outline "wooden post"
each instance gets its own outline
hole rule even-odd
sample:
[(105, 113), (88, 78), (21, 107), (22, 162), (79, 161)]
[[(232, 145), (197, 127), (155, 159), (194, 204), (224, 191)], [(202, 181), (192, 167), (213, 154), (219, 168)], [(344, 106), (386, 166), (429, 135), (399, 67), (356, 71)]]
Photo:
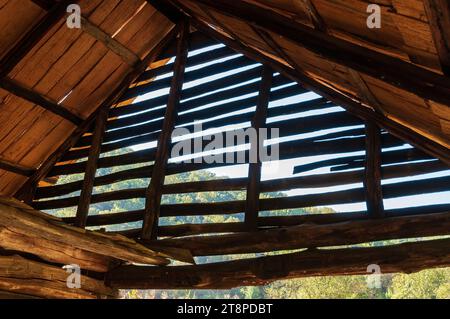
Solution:
[(366, 198), (367, 209), (370, 216), (376, 218), (384, 217), (384, 213), (383, 198), (381, 184), (381, 154), (382, 150), (381, 141), (381, 135), (380, 128), (375, 124), (373, 122), (367, 121), (365, 125), (366, 131), (366, 159), (364, 183)]
[(88, 161), (86, 167), (83, 184), (81, 191), (75, 222), (75, 226), (85, 228), (90, 206), (91, 200), (98, 163), (102, 143), (108, 116), (108, 109), (102, 109), (97, 116), (92, 142), (89, 153)]
[(174, 74), (172, 80), (165, 116), (161, 133), (158, 141), (157, 150), (150, 183), (146, 195), (146, 204), (141, 237), (144, 239), (154, 239), (157, 235), (157, 230), (163, 186), (165, 177), (165, 171), (169, 155), (171, 140), (171, 136), (177, 116), (177, 111), (180, 101), (188, 50), (189, 23), (187, 19), (180, 31), (177, 47), (177, 54), (174, 66)]
[(268, 67), (264, 67), (262, 73), (262, 77), (259, 90), (259, 94), (255, 114), (252, 123), (252, 128), (256, 130), (256, 141), (251, 141), (250, 160), (252, 159), (251, 154), (256, 154), (256, 162), (249, 164), (248, 182), (247, 189), (245, 220), (248, 229), (257, 229), (257, 220), (259, 209), (260, 183), (262, 163), (260, 157), (260, 147), (263, 147), (263, 141), (260, 141), (260, 133), (259, 131), (265, 124), (267, 116), (267, 110), (269, 102), (273, 73), (272, 69)]

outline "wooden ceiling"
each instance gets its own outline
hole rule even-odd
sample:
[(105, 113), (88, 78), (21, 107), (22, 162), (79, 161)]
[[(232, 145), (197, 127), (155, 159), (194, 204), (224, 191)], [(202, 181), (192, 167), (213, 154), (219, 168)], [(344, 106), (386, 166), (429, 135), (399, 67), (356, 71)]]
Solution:
[[(37, 168), (73, 133), (77, 126), (90, 116), (136, 66), (168, 33), (174, 26), (168, 19), (144, 0), (85, 0), (80, 4), (83, 18), (82, 29), (71, 29), (66, 26), (65, 14), (68, 1), (45, 6), (52, 1), (34, 1), (0, 0), (0, 65), (2, 80), (0, 91), (0, 158), (4, 165), (10, 164), (19, 174), (0, 169), (0, 193), (12, 195), (26, 179), (25, 175)], [(20, 47), (27, 47), (26, 52), (21, 52)], [(40, 33), (42, 38), (35, 38)], [(59, 18), (54, 18), (59, 13)]]
[(168, 35), (181, 15), (189, 15), (196, 27), (213, 34), (234, 48), (276, 65), (308, 88), (345, 107), (358, 115), (373, 117), (387, 130), (446, 162), (450, 163), (450, 112), (449, 49), (450, 11), (446, 0), (388, 0), (370, 1), (380, 5), (382, 10), (382, 29), (369, 29), (366, 24), (368, 0), (248, 0), (244, 1), (206, 0), (87, 0), (82, 2), (83, 28), (70, 30), (65, 24), (66, 6), (74, 1), (0, 0), (0, 74), (1, 78), (0, 101), (0, 169), (0, 194), (13, 195), (32, 173), (68, 142), (68, 138), (75, 132), (82, 133), (83, 126), (100, 106), (114, 100), (112, 94), (132, 74), (138, 71), (137, 67)]

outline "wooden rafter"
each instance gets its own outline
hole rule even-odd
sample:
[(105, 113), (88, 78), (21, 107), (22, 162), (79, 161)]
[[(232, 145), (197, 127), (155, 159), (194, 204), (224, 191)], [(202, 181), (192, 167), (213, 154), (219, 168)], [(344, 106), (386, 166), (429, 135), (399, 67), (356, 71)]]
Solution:
[(108, 118), (108, 109), (105, 108), (100, 110), (96, 120), (94, 130), (92, 142), (90, 149), (82, 186), (76, 215), (75, 226), (85, 228), (90, 206), (92, 193), (94, 186), (94, 182), (97, 170), (103, 136), (105, 132), (106, 123)]
[(34, 188), (40, 180), (42, 180), (67, 151), (74, 146), (79, 139), (84, 135), (94, 122), (101, 109), (109, 108), (114, 104), (133, 82), (157, 57), (166, 47), (175, 36), (177, 34), (179, 27), (174, 27), (147, 55), (138, 66), (130, 70), (124, 78), (99, 107), (96, 111), (91, 114), (81, 125), (77, 127), (70, 137), (56, 150), (52, 154), (25, 183), (15, 194), (15, 197), (21, 199), (28, 196), (28, 194), (33, 193)]
[(101, 42), (109, 49), (115, 53), (119, 56), (128, 64), (132, 66), (136, 65), (140, 62), (140, 58), (136, 54), (114, 38), (113, 38), (102, 30), (97, 26), (84, 17), (82, 17), (81, 22), (82, 30), (89, 34), (96, 39)]
[(6, 90), (15, 95), (35, 104), (36, 104), (49, 111), (60, 116), (78, 126), (83, 122), (83, 119), (77, 115), (71, 112), (56, 102), (36, 92), (31, 89), (27, 88), (20, 84), (16, 81), (7, 78), (3, 78), (0, 82), (0, 87)]
[(424, 6), (427, 14), (436, 48), (440, 59), (442, 70), (445, 75), (450, 76), (450, 3), (446, 0), (424, 0)]
[(245, 2), (232, 2), (224, 0), (198, 0), (198, 2), (212, 9), (260, 28), (274, 32), (329, 60), (376, 78), (407, 91), (412, 92), (423, 98), (450, 105), (450, 86), (448, 78), (410, 63), (388, 56), (341, 39), (336, 38), (298, 23), (287, 20), (285, 17), (261, 7)]
[(381, 157), (382, 150), (381, 139), (381, 132), (379, 127), (375, 124), (371, 122), (366, 122), (365, 126), (366, 130), (366, 157), (365, 172), (364, 185), (365, 189), (367, 210), (370, 216), (376, 218), (384, 217), (384, 210), (382, 189), (381, 182), (381, 164), (382, 166)]
[(162, 195), (162, 190), (166, 172), (165, 172), (169, 156), (171, 141), (171, 137), (177, 116), (178, 106), (180, 102), (183, 83), (184, 75), (188, 52), (189, 24), (188, 20), (185, 20), (179, 34), (176, 58), (174, 64), (174, 73), (171, 84), (164, 120), (160, 136), (158, 140), (157, 149), (155, 156), (155, 161), (153, 167), (151, 180), (147, 192), (144, 219), (142, 229), (142, 239), (156, 238), (157, 234), (157, 229), (160, 212), (160, 208)]
[(15, 163), (12, 162), (0, 157), (0, 169), (15, 173), (24, 176), (30, 176), (35, 172), (35, 168), (28, 167)]
[[(260, 129), (263, 128), (266, 122), (267, 112), (270, 96), (270, 92), (272, 84), (273, 71), (268, 67), (264, 67), (262, 73), (262, 77), (260, 85), (256, 109), (255, 114), (252, 120), (252, 127), (256, 132), (256, 141), (251, 141), (251, 146), (250, 153), (256, 155), (256, 162), (251, 162), (249, 165), (247, 191), (246, 199), (245, 222), (249, 230), (250, 229), (256, 229), (259, 210), (259, 204), (260, 188), (262, 163), (260, 157), (260, 147), (263, 147), (263, 141), (260, 141)], [(249, 160), (254, 160), (251, 155)]]
[(407, 243), (397, 245), (381, 247), (323, 250), (308, 250), (298, 253), (255, 258), (191, 266), (155, 267), (129, 266), (122, 266), (111, 271), (107, 277), (107, 283), (113, 288), (140, 289), (227, 289), (240, 286), (251, 285), (265, 285), (275, 280), (326, 275), (360, 275), (367, 274), (367, 267), (372, 264), (376, 264), (380, 266), (383, 273), (408, 272), (413, 272), (428, 268), (446, 266), (450, 263), (450, 239), (443, 239), (423, 242)]

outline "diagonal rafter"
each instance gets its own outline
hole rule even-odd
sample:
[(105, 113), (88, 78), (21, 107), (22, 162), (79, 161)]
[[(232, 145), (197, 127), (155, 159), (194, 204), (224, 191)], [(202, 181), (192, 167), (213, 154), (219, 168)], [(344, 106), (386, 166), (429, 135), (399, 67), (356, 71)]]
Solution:
[(165, 172), (169, 156), (172, 132), (175, 125), (177, 114), (177, 110), (180, 102), (187, 56), (188, 55), (189, 21), (186, 19), (182, 24), (177, 45), (177, 53), (174, 65), (174, 74), (172, 80), (163, 124), (160, 136), (158, 140), (157, 148), (155, 156), (155, 161), (153, 166), (151, 180), (146, 195), (146, 200), (141, 239), (154, 239), (157, 235), (157, 229), (161, 203), (162, 192), (165, 176)]

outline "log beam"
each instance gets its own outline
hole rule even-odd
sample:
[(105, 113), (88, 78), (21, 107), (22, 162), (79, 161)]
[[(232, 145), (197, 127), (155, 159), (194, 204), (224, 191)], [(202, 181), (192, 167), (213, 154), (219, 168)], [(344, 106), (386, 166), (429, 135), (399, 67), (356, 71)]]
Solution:
[(81, 275), (80, 289), (70, 289), (67, 285), (67, 281), (70, 274), (60, 267), (58, 267), (43, 263), (26, 259), (18, 255), (11, 256), (0, 256), (0, 290), (7, 291), (11, 293), (29, 295), (41, 298), (53, 298), (86, 299), (109, 298), (116, 297), (118, 293), (117, 290), (107, 287), (102, 281)]
[[(323, 247), (358, 244), (375, 241), (432, 236), (450, 235), (450, 212), (410, 216), (393, 217), (376, 220), (364, 220), (343, 222), (325, 225), (305, 224), (297, 226), (280, 228), (244, 233), (175, 239), (160, 240), (156, 243), (164, 248), (165, 245), (190, 250), (194, 256), (205, 256), (235, 254), (255, 253), (298, 249), (312, 247)], [(151, 246), (152, 242), (146, 242)]]
[(160, 212), (160, 208), (162, 195), (162, 190), (166, 172), (166, 168), (169, 155), (172, 131), (175, 126), (179, 104), (180, 104), (184, 75), (188, 52), (189, 24), (188, 20), (185, 20), (179, 34), (177, 52), (174, 68), (174, 74), (172, 81), (162, 129), (158, 142), (150, 184), (147, 190), (146, 199), (145, 211), (141, 237), (145, 239), (156, 238), (157, 234), (157, 229)]
[[(15, 200), (0, 197), (0, 237), (1, 247), (7, 250), (14, 250), (38, 255), (43, 259), (62, 263), (67, 260), (60, 260), (61, 250), (69, 256), (83, 256), (83, 251), (119, 260), (138, 263), (164, 265), (169, 263), (166, 255), (149, 249), (122, 236), (112, 236), (68, 226), (61, 219), (39, 212), (24, 204)], [(49, 255), (53, 250), (58, 255)]]
[(192, 266), (156, 267), (123, 266), (110, 272), (107, 277), (107, 283), (115, 288), (138, 289), (228, 289), (241, 286), (248, 286), (265, 285), (276, 280), (328, 275), (332, 276), (343, 275), (367, 275), (367, 267), (372, 264), (380, 265), (382, 273), (414, 272), (424, 269), (436, 267), (444, 267), (450, 265), (450, 239), (444, 239), (422, 242), (406, 243), (392, 246), (365, 248), (355, 248), (324, 250), (308, 250), (298, 253), (271, 256)]

